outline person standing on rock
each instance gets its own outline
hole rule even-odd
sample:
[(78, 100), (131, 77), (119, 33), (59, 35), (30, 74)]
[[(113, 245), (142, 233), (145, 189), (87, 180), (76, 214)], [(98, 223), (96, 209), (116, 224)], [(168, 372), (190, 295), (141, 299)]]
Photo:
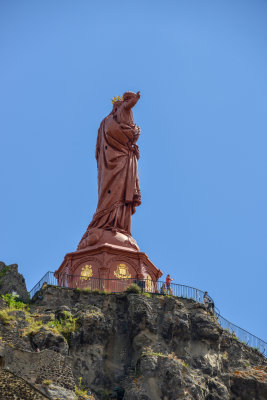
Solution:
[(208, 294), (208, 293), (206, 290), (203, 297), (203, 300), (204, 304), (208, 311), (214, 312), (214, 303), (213, 301)]
[(172, 280), (174, 279), (170, 278), (170, 274), (168, 274), (166, 278), (166, 283), (167, 293), (172, 295), (172, 291), (170, 287), (171, 283), (171, 281), (174, 281)]
[(206, 290), (204, 293), (203, 299), (204, 305), (207, 309), (208, 307), (208, 302), (209, 304), (208, 299), (208, 293)]
[(165, 283), (163, 283), (161, 289), (160, 294), (165, 295), (166, 293), (166, 288)]

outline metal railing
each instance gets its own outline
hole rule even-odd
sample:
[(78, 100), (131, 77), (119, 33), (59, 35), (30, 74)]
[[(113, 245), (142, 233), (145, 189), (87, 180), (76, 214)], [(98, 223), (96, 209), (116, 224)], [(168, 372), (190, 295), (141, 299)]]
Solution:
[(131, 278), (127, 279), (109, 279), (95, 278), (91, 277), (89, 278), (76, 275), (72, 275), (64, 274), (60, 275), (59, 279), (55, 278), (54, 273), (49, 270), (44, 276), (33, 288), (30, 292), (31, 299), (42, 287), (44, 283), (51, 285), (69, 288), (76, 288), (92, 290), (108, 291), (114, 293), (123, 291), (132, 284), (134, 283), (140, 286), (141, 290), (152, 293), (163, 294), (169, 294), (175, 296), (194, 300), (201, 303), (203, 302), (204, 292), (198, 289), (184, 285), (171, 283), (169, 291), (167, 288), (163, 289), (165, 282), (148, 280), (150, 279), (139, 280)]
[(46, 273), (41, 279), (33, 288), (29, 293), (30, 293), (30, 298), (32, 299), (35, 293), (37, 293), (42, 287), (44, 283), (53, 285), (58, 286), (58, 284), (57, 280), (54, 276), (54, 273), (50, 271)]
[(215, 316), (217, 317), (219, 323), (223, 329), (227, 330), (232, 334), (233, 338), (234, 338), (245, 344), (249, 346), (258, 349), (266, 358), (267, 356), (267, 343), (261, 339), (245, 330), (227, 320), (219, 314), (215, 312)]
[[(148, 279), (140, 280), (129, 278), (131, 279), (106, 279), (89, 277), (89, 278), (80, 276), (63, 274), (57, 280), (55, 277), (53, 272), (49, 271), (44, 276), (33, 288), (30, 292), (30, 297), (33, 298), (36, 293), (40, 290), (45, 283), (49, 285), (57, 286), (67, 288), (75, 288), (115, 293), (124, 291), (133, 283), (137, 284), (143, 292), (158, 294), (169, 294), (181, 298), (190, 299), (203, 304), (204, 291), (184, 285), (172, 283), (170, 285), (170, 289), (164, 288), (165, 283), (160, 281), (152, 281)], [(214, 314), (222, 328), (228, 330), (235, 339), (239, 340), (247, 345), (257, 349), (267, 358), (267, 343), (254, 335), (232, 323), (221, 316), (219, 310), (215, 308)]]

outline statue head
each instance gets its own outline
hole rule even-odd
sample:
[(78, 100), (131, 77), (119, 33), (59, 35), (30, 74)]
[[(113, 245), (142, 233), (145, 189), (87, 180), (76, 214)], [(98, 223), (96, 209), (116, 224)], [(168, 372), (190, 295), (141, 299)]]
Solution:
[(123, 100), (123, 96), (119, 97), (121, 96), (116, 96), (118, 97), (113, 97), (111, 101), (112, 101), (113, 107), (111, 114), (112, 112), (112, 114), (117, 111), (118, 107), (122, 104)]
[(113, 103), (113, 105), (112, 114), (116, 112), (119, 107), (123, 102), (124, 101), (119, 100), (121, 101), (117, 101)]

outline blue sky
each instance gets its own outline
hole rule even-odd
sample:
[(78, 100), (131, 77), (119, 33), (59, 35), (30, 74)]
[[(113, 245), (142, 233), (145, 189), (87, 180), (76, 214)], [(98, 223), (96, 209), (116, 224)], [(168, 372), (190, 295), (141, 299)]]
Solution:
[(266, 327), (267, 201), (266, 113), (267, 97), (267, 2), (262, 0), (248, 1), (244, 0), (126, 1), (14, 1), (0, 0), (0, 140), (1, 156), (0, 259), (7, 263), (18, 263), (20, 272), (24, 274), (29, 290), (49, 270), (57, 270), (67, 252), (74, 251), (97, 206), (97, 174), (94, 153), (98, 125), (111, 109), (110, 99), (128, 90), (141, 91), (141, 98), (134, 110), (135, 122), (141, 126), (139, 171), (143, 202), (132, 219), (132, 233), (141, 248), (164, 273), (170, 273), (175, 281), (209, 291), (224, 317), (267, 341)]

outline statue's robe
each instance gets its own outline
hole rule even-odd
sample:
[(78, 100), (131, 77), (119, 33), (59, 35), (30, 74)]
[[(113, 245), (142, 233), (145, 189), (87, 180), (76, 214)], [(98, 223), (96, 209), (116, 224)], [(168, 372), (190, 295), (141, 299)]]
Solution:
[(98, 133), (96, 149), (96, 155), (98, 171), (98, 202), (97, 209), (88, 228), (99, 228), (107, 230), (115, 230), (124, 233), (131, 234), (131, 216), (135, 211), (135, 207), (141, 204), (141, 199), (137, 161), (137, 155), (138, 149), (135, 144), (139, 134), (139, 128), (133, 123), (132, 110), (126, 110), (123, 103), (116, 113), (112, 113), (105, 118), (101, 123)]

